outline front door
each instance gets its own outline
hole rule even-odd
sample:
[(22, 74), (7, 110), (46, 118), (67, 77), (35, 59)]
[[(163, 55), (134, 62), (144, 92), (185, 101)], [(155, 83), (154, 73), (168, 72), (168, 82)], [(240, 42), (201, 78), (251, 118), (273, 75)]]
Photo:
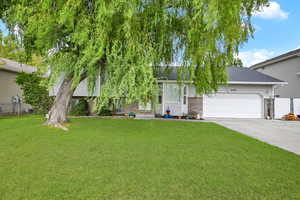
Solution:
[(164, 84), (164, 104), (163, 109), (164, 107), (163, 114), (165, 114), (167, 110), (170, 110), (170, 114), (174, 116), (180, 116), (183, 114), (182, 107), (183, 100), (182, 89), (178, 84), (174, 83), (166, 83), (168, 84)]

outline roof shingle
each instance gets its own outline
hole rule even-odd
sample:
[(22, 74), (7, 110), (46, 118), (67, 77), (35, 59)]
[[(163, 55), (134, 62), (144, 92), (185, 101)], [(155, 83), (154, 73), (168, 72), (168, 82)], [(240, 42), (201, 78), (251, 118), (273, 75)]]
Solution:
[[(228, 81), (231, 82), (241, 82), (260, 83), (284, 83), (284, 81), (277, 79), (257, 71), (242, 67), (228, 67), (227, 69), (228, 77)], [(177, 80), (177, 71), (178, 67), (169, 67), (168, 72), (169, 73), (164, 73), (164, 70), (160, 70), (160, 72), (158, 76), (157, 76), (159, 80)]]

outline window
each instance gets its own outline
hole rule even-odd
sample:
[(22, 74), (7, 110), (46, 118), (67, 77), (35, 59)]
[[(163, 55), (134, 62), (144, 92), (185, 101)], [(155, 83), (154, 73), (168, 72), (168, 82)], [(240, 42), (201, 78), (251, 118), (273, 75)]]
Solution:
[(183, 88), (183, 104), (186, 105), (187, 103), (187, 88), (186, 84)]
[(162, 96), (160, 94), (158, 97), (158, 104), (162, 104)]
[(146, 106), (144, 103), (140, 102), (138, 108), (140, 111), (151, 111), (152, 109), (151, 103), (147, 103)]
[(162, 100), (163, 90), (163, 84), (160, 83), (158, 86), (159, 86), (158, 97), (158, 104), (162, 104)]
[(166, 84), (165, 91), (164, 90), (165, 94), (165, 101), (166, 103), (179, 104), (181, 103), (181, 90), (179, 86), (177, 85), (179, 84)]

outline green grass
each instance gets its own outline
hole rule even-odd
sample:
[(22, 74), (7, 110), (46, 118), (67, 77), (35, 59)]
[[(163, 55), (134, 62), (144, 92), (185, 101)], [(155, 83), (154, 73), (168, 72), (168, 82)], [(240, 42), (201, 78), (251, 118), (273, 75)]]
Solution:
[(79, 199), (86, 200), (112, 200), (159, 199), (163, 200), (174, 199), (182, 200), (189, 199), (193, 200), (201, 199), (300, 199), (300, 156), (288, 152), (245, 136), (212, 123), (201, 123), (170, 121), (154, 121), (107, 119), (73, 119), (70, 131), (66, 132), (53, 128), (44, 127), (40, 118), (32, 116), (21, 118), (0, 118), (0, 200), (7, 200), (66, 199), (75, 200)]

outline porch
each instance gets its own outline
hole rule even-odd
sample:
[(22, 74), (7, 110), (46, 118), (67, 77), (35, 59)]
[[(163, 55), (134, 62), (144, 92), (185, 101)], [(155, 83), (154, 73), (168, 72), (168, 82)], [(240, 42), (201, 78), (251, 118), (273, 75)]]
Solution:
[(159, 86), (158, 104), (156, 106), (155, 110), (155, 114), (165, 115), (167, 113), (172, 116), (184, 116), (188, 114), (188, 85), (179, 85), (176, 83), (160, 83)]
[(135, 113), (137, 117), (144, 118), (150, 118), (150, 117), (154, 118), (154, 116), (158, 117), (162, 117), (168, 113), (171, 117), (175, 117), (181, 118), (185, 116), (191, 116), (196, 118), (198, 114), (198, 118), (202, 117), (203, 97), (201, 96), (197, 96), (195, 92), (195, 88), (193, 85), (185, 84), (180, 85), (176, 82), (168, 82), (164, 81), (164, 82), (159, 83), (159, 87), (157, 103), (153, 104), (149, 103), (145, 105), (142, 103), (136, 103), (125, 106), (123, 111), (126, 113), (130, 113), (131, 112)]

